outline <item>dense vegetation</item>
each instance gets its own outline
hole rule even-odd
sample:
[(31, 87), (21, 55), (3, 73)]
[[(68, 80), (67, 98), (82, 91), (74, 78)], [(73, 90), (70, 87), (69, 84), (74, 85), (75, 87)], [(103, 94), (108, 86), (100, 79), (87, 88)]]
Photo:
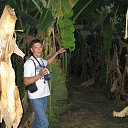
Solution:
[(28, 55), (28, 46), (30, 42), (33, 38), (38, 38), (44, 41), (44, 52), (45, 58), (49, 57), (50, 55), (54, 53), (56, 49), (63, 46), (67, 49), (64, 56), (59, 56), (54, 64), (49, 67), (52, 72), (52, 78), (50, 82), (51, 95), (49, 99), (49, 117), (51, 121), (51, 127), (57, 128), (55, 117), (60, 114), (66, 112), (66, 106), (62, 104), (65, 103), (68, 98), (68, 94), (67, 87), (69, 87), (68, 82), (67, 82), (71, 75), (77, 74), (83, 82), (83, 86), (92, 85), (101, 85), (104, 89), (104, 94), (109, 98), (125, 98), (126, 96), (125, 87), (126, 89), (126, 80), (127, 58), (124, 56), (127, 55), (127, 40), (124, 40), (125, 28), (125, 16), (127, 8), (127, 1), (123, 0), (113, 1), (115, 0), (48, 0), (7, 0), (0, 1), (0, 6), (1, 14), (5, 4), (9, 4), (15, 10), (17, 17), (16, 31), (17, 37), (17, 43), (20, 48), (26, 55), (25, 59), (23, 60), (15, 55), (12, 56), (12, 61), (16, 74), (16, 82), (19, 87), (21, 93), (21, 98), (23, 98), (25, 90), (22, 79), (23, 71), (23, 64), (25, 60)]

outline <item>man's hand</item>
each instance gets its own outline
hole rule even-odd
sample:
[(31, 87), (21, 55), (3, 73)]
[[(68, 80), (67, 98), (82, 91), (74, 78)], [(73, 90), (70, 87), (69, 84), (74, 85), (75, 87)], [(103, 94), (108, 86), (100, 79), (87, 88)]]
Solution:
[(61, 54), (65, 52), (65, 49), (64, 48), (60, 48), (59, 50), (48, 59), (48, 64), (51, 64), (55, 58), (58, 54)]
[(46, 68), (41, 68), (39, 72), (40, 75), (43, 76), (48, 74), (48, 69)]
[(64, 48), (60, 48), (56, 53), (60, 54), (65, 52), (65, 49)]

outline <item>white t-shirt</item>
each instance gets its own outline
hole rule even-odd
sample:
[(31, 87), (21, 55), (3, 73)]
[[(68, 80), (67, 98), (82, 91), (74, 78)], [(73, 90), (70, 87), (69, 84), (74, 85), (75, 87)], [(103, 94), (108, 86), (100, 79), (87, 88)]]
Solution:
[[(34, 99), (43, 97), (51, 95), (50, 94), (48, 83), (45, 79), (44, 81), (44, 77), (40, 78), (40, 79), (36, 81), (36, 85), (38, 89), (36, 92), (32, 93), (30, 93), (29, 89), (28, 91), (28, 95), (30, 99)], [(36, 74), (38, 74), (40, 70), (41, 67), (40, 66), (36, 59), (32, 56), (24, 63), (24, 77), (31, 77), (35, 76), (35, 66), (36, 64)], [(47, 65), (47, 60), (45, 60), (41, 58), (37, 58), (41, 65), (43, 65), (43, 62), (46, 67)], [(34, 61), (34, 62), (32, 61), (33, 59)], [(35, 65), (34, 64), (35, 61)]]

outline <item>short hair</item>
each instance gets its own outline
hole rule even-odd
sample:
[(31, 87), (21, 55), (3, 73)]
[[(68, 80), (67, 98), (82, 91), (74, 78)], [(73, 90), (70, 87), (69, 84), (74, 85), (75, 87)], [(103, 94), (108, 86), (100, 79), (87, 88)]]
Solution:
[(33, 48), (31, 47), (36, 43), (40, 43), (42, 45), (44, 44), (38, 39), (33, 39), (30, 44), (29, 47), (29, 48)]

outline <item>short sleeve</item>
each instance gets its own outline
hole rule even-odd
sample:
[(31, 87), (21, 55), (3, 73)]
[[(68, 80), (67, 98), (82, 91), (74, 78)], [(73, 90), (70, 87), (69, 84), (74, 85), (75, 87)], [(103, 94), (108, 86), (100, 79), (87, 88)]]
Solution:
[(44, 64), (46, 68), (47, 64), (48, 66), (48, 61), (43, 59), (42, 60)]
[(24, 64), (24, 77), (31, 77), (35, 75), (35, 69), (34, 62), (30, 59), (28, 59)]

